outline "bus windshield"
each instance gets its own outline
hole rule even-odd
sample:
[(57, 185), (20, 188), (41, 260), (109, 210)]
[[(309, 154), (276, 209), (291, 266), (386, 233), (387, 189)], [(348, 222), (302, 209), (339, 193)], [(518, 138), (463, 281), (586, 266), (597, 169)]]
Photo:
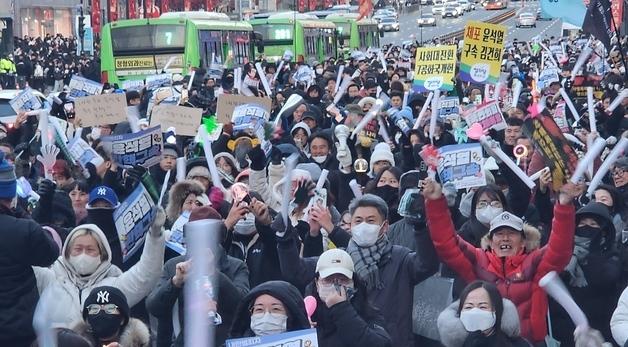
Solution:
[(254, 30), (258, 32), (262, 35), (265, 44), (270, 44), (277, 43), (273, 41), (283, 41), (288, 44), (291, 44), (293, 39), (293, 33), (294, 27), (290, 24), (265, 24), (261, 25), (255, 25)]
[(185, 45), (185, 25), (147, 25), (111, 28), (111, 40), (114, 55), (117, 54), (142, 51), (165, 50), (177, 50), (183, 52)]
[(335, 23), (340, 36), (344, 38), (349, 38), (351, 33), (351, 24), (349, 23)]

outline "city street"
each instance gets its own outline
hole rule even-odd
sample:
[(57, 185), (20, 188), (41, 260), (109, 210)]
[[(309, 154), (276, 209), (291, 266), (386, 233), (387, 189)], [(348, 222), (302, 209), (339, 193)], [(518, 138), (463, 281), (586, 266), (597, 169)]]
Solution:
[[(417, 25), (416, 20), (422, 12), (431, 12), (432, 6), (421, 6), (415, 5), (405, 8), (405, 11), (400, 14), (400, 32), (386, 32), (382, 42), (385, 43), (399, 43), (408, 40), (412, 40), (411, 35), (415, 35), (417, 40), (423, 41), (462, 29), (467, 21), (472, 20), (478, 20), (482, 21), (497, 16), (507, 10), (496, 10), (488, 11), (483, 9), (480, 4), (476, 4), (476, 9), (457, 18), (442, 19), (439, 14), (436, 17), (437, 25), (434, 27), (424, 27), (422, 28)], [(537, 28), (515, 28), (516, 16), (501, 23), (509, 27), (507, 39), (510, 40), (516, 38), (521, 41), (528, 40), (535, 36), (547, 37), (560, 35), (561, 29), (561, 20), (537, 21)], [(519, 8), (518, 13), (528, 12), (536, 15), (536, 11), (539, 5), (538, 1), (532, 2), (510, 2), (509, 8)]]

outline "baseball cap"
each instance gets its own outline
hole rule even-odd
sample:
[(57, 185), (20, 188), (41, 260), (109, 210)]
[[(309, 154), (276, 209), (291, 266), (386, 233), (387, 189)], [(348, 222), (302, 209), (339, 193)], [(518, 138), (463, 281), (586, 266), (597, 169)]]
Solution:
[(503, 212), (490, 221), (490, 236), (492, 237), (495, 231), (500, 228), (504, 227), (508, 227), (517, 231), (523, 232), (523, 220), (515, 215), (509, 212)]
[(111, 204), (112, 208), (116, 208), (120, 205), (116, 194), (110, 187), (106, 186), (97, 186), (90, 192), (89, 197), (89, 202), (86, 208), (91, 208), (94, 203), (99, 200), (103, 200)]
[(351, 279), (354, 271), (354, 264), (350, 255), (345, 251), (338, 249), (331, 249), (321, 254), (317, 262), (316, 271), (322, 279), (335, 274), (341, 274)]

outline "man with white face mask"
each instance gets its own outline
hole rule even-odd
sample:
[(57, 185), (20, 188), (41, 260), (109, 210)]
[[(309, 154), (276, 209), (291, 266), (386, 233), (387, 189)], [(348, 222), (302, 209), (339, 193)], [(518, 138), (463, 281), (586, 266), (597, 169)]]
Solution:
[[(415, 231), (416, 253), (404, 247), (395, 245), (388, 240), (387, 233), (389, 228), (388, 217), (388, 207), (385, 201), (379, 197), (371, 194), (367, 194), (352, 201), (349, 207), (351, 218), (351, 238), (347, 250), (355, 265), (355, 273), (365, 284), (369, 300), (377, 307), (381, 309), (385, 320), (386, 331), (390, 334), (393, 346), (414, 346), (412, 330), (412, 307), (414, 286), (436, 272), (439, 263), (427, 231)], [(285, 229), (277, 217), (272, 227), (280, 238), (278, 242), (278, 251), (283, 277), (302, 288), (314, 278), (317, 257), (299, 258), (298, 249), (296, 245), (293, 228)]]

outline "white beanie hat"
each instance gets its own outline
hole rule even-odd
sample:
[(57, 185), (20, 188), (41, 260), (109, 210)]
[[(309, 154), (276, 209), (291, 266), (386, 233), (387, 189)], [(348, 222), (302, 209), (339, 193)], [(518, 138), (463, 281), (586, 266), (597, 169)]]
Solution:
[(308, 139), (311, 135), (311, 131), (309, 127), (306, 123), (302, 122), (298, 122), (300, 123), (296, 123), (291, 130), (291, 136), (293, 135), (296, 129), (300, 128), (304, 129), (308, 137)]
[(391, 166), (395, 166), (394, 156), (391, 150), (389, 145), (386, 143), (378, 143), (375, 147), (371, 155), (370, 160), (369, 175), (372, 176), (373, 174), (373, 166), (375, 162), (382, 161), (388, 161)]

